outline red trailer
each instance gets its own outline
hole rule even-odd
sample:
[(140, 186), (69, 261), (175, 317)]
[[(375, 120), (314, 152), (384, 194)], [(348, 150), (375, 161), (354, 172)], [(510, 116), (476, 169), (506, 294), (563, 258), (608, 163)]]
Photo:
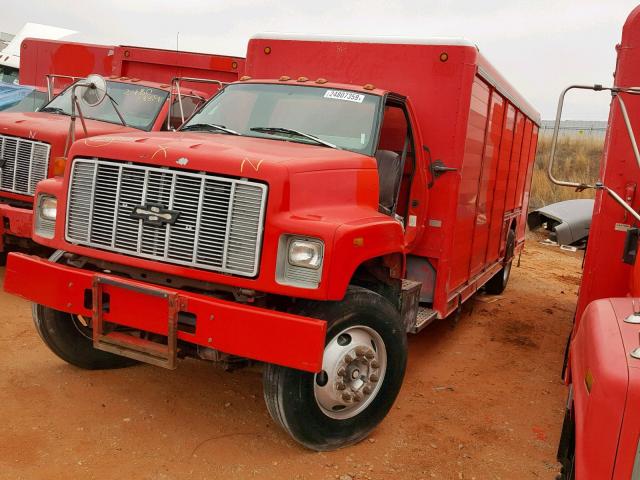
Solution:
[(38, 184), (33, 240), (58, 251), (49, 261), (21, 254), (10, 254), (4, 289), (33, 301), (36, 326), (47, 345), (64, 360), (83, 368), (104, 368), (127, 365), (135, 359), (174, 369), (179, 356), (192, 356), (238, 366), (247, 359), (264, 362), (265, 399), (272, 417), (298, 441), (311, 449), (328, 450), (360, 441), (383, 419), (398, 394), (405, 370), (407, 354), (406, 332), (417, 332), (435, 318), (445, 318), (482, 286), (495, 294), (505, 288), (514, 254), (522, 248), (530, 179), (537, 138), (538, 114), (466, 40), (444, 39), (259, 36), (249, 42), (245, 77), (223, 89), (176, 133), (124, 134), (78, 141), (72, 147), (64, 176)]
[(153, 49), (127, 46), (115, 47), (33, 39), (25, 39), (22, 45), (20, 80), (40, 87), (47, 86), (51, 92), (64, 84), (91, 73), (107, 74), (108, 100), (94, 107), (85, 103), (78, 111), (82, 116), (80, 123), (74, 121), (73, 87), (67, 89), (36, 112), (0, 112), (0, 237), (0, 264), (6, 259), (7, 244), (15, 247), (30, 248), (33, 196), (37, 182), (45, 178), (62, 174), (71, 139), (127, 131), (155, 131), (176, 128), (225, 83), (236, 80), (244, 67), (244, 59), (217, 55)]
[(612, 95), (605, 145), (600, 167), (599, 181), (591, 185), (579, 185), (553, 178), (553, 161), (557, 131), (553, 141), (549, 172), (551, 180), (558, 184), (581, 189), (596, 188), (596, 197), (573, 331), (568, 346), (564, 377), (569, 387), (567, 408), (558, 455), (563, 465), (562, 479), (640, 479), (640, 454), (638, 448), (640, 417), (637, 407), (640, 396), (640, 338), (640, 260), (636, 258), (640, 228), (640, 197), (637, 191), (640, 174), (640, 156), (635, 135), (640, 119), (640, 9), (638, 6), (628, 17), (623, 29), (621, 43), (616, 46), (617, 60), (613, 87), (573, 85), (561, 94), (556, 122), (556, 130), (560, 120), (565, 93), (574, 88), (602, 91)]

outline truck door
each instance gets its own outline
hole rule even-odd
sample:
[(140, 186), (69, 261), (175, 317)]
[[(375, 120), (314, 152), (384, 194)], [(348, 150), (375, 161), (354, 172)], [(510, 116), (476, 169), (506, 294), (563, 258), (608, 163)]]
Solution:
[(417, 145), (419, 141), (419, 133), (412, 120), (411, 110), (405, 97), (390, 94), (386, 99), (381, 125), (378, 144), (375, 155), (378, 167), (379, 181), (379, 207), (381, 212), (394, 217), (403, 223), (405, 230), (405, 238), (408, 244), (415, 239), (418, 231), (417, 227), (422, 223), (418, 221), (426, 207), (426, 202), (422, 201), (425, 195), (426, 181), (424, 172), (419, 168)]
[(411, 183), (411, 178), (415, 169), (415, 151), (412, 132), (405, 103), (401, 100), (390, 97), (386, 100), (381, 127), (378, 146), (375, 155), (378, 167), (379, 177), (379, 200), (381, 212), (392, 216), (395, 215), (404, 222), (408, 209), (408, 194)]

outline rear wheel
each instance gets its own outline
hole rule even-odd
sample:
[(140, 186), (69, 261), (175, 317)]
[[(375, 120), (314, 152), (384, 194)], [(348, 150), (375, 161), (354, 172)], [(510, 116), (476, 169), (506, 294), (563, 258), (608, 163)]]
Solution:
[(404, 376), (407, 357), (407, 339), (399, 314), (391, 303), (378, 294), (359, 287), (350, 287), (343, 301), (317, 304), (303, 314), (328, 321), (322, 371), (315, 374), (270, 364), (266, 365), (263, 376), (265, 401), (270, 414), (296, 441), (313, 450), (326, 451), (356, 443), (366, 437), (385, 417), (397, 396)]
[(65, 361), (80, 368), (93, 370), (98, 369), (110, 369), (126, 367), (139, 363), (134, 360), (99, 350), (93, 348), (92, 331), (88, 322), (79, 316), (55, 310), (38, 304), (33, 304), (33, 320), (39, 335), (52, 352)]
[(505, 259), (505, 262), (501, 270), (496, 273), (485, 285), (485, 289), (486, 293), (494, 295), (500, 294), (505, 290), (509, 280), (512, 267), (515, 244), (515, 232), (511, 229), (507, 236)]

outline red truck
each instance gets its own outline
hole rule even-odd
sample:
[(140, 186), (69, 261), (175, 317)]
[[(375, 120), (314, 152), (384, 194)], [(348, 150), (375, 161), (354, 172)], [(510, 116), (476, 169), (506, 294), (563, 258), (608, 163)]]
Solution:
[(34, 321), (45, 343), (62, 359), (81, 368), (114, 368), (142, 361), (173, 369), (179, 357), (190, 356), (240, 366), (248, 360), (264, 362), (264, 397), (271, 416), (296, 440), (312, 450), (330, 450), (360, 441), (384, 418), (398, 394), (404, 376), (407, 357), (407, 332), (417, 332), (434, 319), (447, 317), (480, 288), (496, 293), (505, 289), (514, 255), (523, 247), (525, 219), (539, 121), (538, 114), (481, 55), (476, 46), (464, 40), (438, 39), (258, 36), (249, 41), (245, 77), (226, 86), (175, 133), (131, 133), (77, 141), (71, 149), (63, 176), (38, 183), (33, 240), (57, 251), (49, 260), (11, 252), (3, 288), (34, 302)]
[[(621, 43), (616, 46), (617, 58), (613, 87), (574, 85), (565, 89), (560, 98), (549, 166), (549, 176), (555, 184), (581, 189), (595, 188), (596, 197), (575, 318), (563, 374), (569, 389), (566, 411), (557, 459), (563, 464), (561, 479), (640, 479), (640, 415), (637, 408), (640, 397), (640, 328), (640, 259), (636, 258), (640, 228), (640, 195), (637, 190), (640, 177), (640, 158), (636, 137), (640, 118), (640, 6), (628, 16), (623, 29)], [(598, 181), (591, 185), (582, 185), (556, 179), (553, 173), (556, 140), (565, 94), (572, 89), (585, 89), (605, 92), (612, 95), (607, 131)]]
[[(6, 260), (7, 246), (31, 248), (33, 197), (37, 183), (43, 179), (62, 174), (71, 140), (110, 133), (166, 130), (177, 127), (224, 83), (236, 80), (244, 67), (244, 58), (124, 46), (116, 47), (26, 39), (22, 45), (24, 62), (20, 72), (21, 80), (52, 90), (75, 75), (85, 75), (91, 71), (108, 74), (107, 81), (108, 99), (95, 106), (85, 103), (79, 108), (71, 101), (75, 87), (69, 87), (36, 112), (0, 112), (0, 265)], [(82, 117), (75, 123), (74, 110)]]

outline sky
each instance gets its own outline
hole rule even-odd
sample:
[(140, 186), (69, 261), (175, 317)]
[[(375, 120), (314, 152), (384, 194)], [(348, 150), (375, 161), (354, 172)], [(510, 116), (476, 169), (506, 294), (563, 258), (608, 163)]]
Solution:
[[(560, 1), (476, 0), (445, 1), (421, 0), (373, 0), (308, 2), (303, 0), (282, 0), (275, 2), (252, 0), (215, 1), (207, 0), (20, 0), (10, 2), (0, 18), (0, 31), (17, 32), (25, 22), (43, 23), (79, 31), (73, 40), (99, 43), (143, 46), (184, 50), (244, 56), (248, 39), (257, 32), (284, 32), (365, 35), (395, 35), (415, 37), (445, 36), (464, 37), (474, 42), (495, 67), (540, 111), (543, 119), (555, 119), (558, 94), (571, 83), (611, 85), (615, 63), (615, 44), (619, 42), (624, 21), (636, 3), (624, 0), (564, 0)], [(609, 98), (606, 93), (579, 92), (568, 97), (562, 118), (578, 120), (607, 120)]]

